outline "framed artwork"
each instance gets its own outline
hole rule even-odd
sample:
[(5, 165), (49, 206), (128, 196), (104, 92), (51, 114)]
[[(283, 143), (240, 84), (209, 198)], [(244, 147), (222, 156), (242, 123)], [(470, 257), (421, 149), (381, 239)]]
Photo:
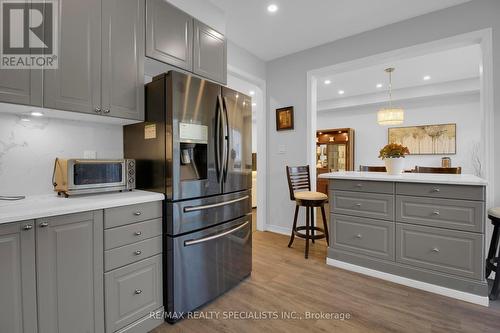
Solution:
[(436, 125), (429, 125), (405, 127), (391, 128), (388, 129), (388, 142), (401, 144), (408, 147), (411, 155), (445, 155), (456, 154), (456, 124), (440, 124)]
[(288, 106), (290, 107), (287, 107), (276, 109), (276, 127), (277, 131), (286, 130), (293, 130), (294, 128), (294, 113), (293, 106)]

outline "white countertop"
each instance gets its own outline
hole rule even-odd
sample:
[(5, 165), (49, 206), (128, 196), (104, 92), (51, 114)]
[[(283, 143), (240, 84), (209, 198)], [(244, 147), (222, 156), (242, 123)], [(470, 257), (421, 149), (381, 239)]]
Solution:
[(488, 181), (470, 174), (438, 174), (416, 173), (404, 173), (400, 175), (390, 175), (384, 172), (368, 172), (347, 171), (343, 172), (335, 172), (320, 174), (318, 178), (331, 179), (361, 180), (380, 181), (401, 182), (424, 183), (450, 184), (457, 185), (473, 185), (486, 186)]
[(55, 194), (29, 196), (25, 199), (14, 201), (0, 201), (0, 224), (46, 217), (55, 216), (74, 213), (142, 203), (164, 200), (164, 194), (137, 190), (127, 192), (118, 192), (88, 195), (81, 195), (67, 198), (59, 197)]

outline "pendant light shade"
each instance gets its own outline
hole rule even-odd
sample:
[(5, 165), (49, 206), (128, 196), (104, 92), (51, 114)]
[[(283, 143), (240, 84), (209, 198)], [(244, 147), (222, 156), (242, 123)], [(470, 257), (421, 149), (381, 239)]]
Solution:
[(389, 74), (389, 107), (380, 109), (377, 114), (377, 121), (379, 125), (386, 125), (384, 126), (402, 124), (404, 120), (404, 109), (392, 106), (392, 72), (396, 69), (392, 68), (388, 68), (384, 70)]

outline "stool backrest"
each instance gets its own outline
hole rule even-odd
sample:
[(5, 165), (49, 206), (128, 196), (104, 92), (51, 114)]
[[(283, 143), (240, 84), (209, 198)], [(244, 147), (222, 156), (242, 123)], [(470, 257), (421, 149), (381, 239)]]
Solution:
[(363, 172), (386, 172), (386, 167), (384, 166), (368, 166), (360, 165), (359, 170)]
[(461, 167), (428, 167), (416, 166), (415, 168), (415, 172), (418, 173), (430, 173), (449, 174), (461, 174)]
[(286, 169), (289, 188), (290, 194), (290, 199), (295, 202), (294, 192), (299, 191), (311, 191), (310, 180), (310, 176), (309, 165), (303, 166), (291, 167), (287, 166)]

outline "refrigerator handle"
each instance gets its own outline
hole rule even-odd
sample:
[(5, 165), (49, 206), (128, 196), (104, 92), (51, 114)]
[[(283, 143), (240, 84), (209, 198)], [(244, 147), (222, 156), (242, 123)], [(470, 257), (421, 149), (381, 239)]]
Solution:
[(221, 144), (220, 140), (221, 134), (221, 113), (223, 109), (223, 106), (220, 94), (217, 98), (217, 106), (215, 124), (215, 162), (217, 181), (221, 183), (222, 170), (221, 169)]
[(223, 160), (224, 166), (223, 177), (223, 181), (226, 182), (227, 180), (228, 168), (230, 152), (230, 128), (228, 116), (227, 106), (228, 102), (226, 97), (223, 98), (224, 103), (223, 106), (224, 104), (223, 110), (224, 108), (225, 129), (224, 140), (225, 138), (225, 160)]

